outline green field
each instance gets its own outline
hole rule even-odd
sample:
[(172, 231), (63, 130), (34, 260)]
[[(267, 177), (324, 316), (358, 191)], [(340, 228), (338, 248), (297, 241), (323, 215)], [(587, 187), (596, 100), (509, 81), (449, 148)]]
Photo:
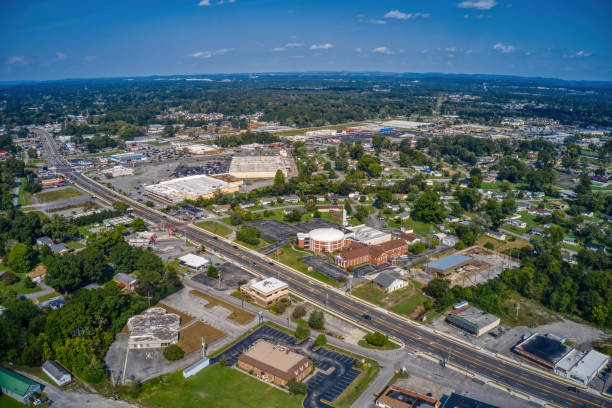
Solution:
[[(338, 286), (342, 284), (314, 270), (309, 272), (308, 270), (308, 266), (301, 262), (301, 259), (308, 255), (306, 252), (294, 249), (289, 245), (282, 247), (282, 249), (278, 261), (323, 282), (333, 286)], [(274, 253), (269, 256), (274, 257)]]
[(25, 405), (12, 398), (7, 395), (2, 394), (1, 396), (0, 394), (0, 407), (5, 408), (18, 408), (25, 407)]
[(73, 250), (83, 248), (87, 245), (84, 244), (76, 241), (70, 241), (66, 243), (66, 247), (69, 249)]
[(280, 408), (301, 407), (303, 396), (292, 396), (287, 393), (249, 376), (232, 368), (215, 364), (206, 368), (194, 376), (187, 379), (183, 378), (181, 371), (172, 374), (159, 377), (144, 384), (137, 400), (139, 404), (148, 407), (190, 408), (195, 407), (220, 408), (240, 408), (245, 407)]
[(18, 195), (18, 205), (22, 206), (31, 204), (31, 194), (26, 192), (24, 189), (24, 183), (21, 183), (19, 188)]
[(34, 195), (43, 202), (50, 202), (80, 196), (83, 194), (81, 192), (73, 188), (69, 187), (70, 188), (59, 189), (43, 192)]
[(418, 221), (411, 218), (403, 222), (404, 225), (409, 226), (413, 228), (415, 234), (420, 235), (426, 237), (432, 233), (438, 232), (433, 224), (429, 224), (419, 221)]
[[(10, 286), (6, 285), (3, 281), (0, 280), (0, 295), (4, 296), (8, 295), (10, 291), (15, 291), (17, 295), (21, 295), (33, 293), (38, 292), (42, 290), (38, 285), (33, 288), (25, 288), (25, 282), (26, 274), (15, 274), (19, 277), (19, 281)], [(0, 270), (7, 270), (6, 266), (0, 265)]]
[(352, 290), (352, 295), (402, 315), (410, 316), (421, 307), (427, 298), (422, 292), (418, 283), (411, 281), (411, 284), (405, 288), (397, 290), (389, 294), (384, 293), (381, 289), (375, 287), (371, 284), (364, 284)]
[(225, 237), (229, 236), (233, 230), (223, 225), (213, 221), (204, 221), (196, 223), (196, 226), (211, 232), (217, 235)]
[(394, 350), (400, 348), (400, 345), (397, 344), (387, 339), (387, 342), (381, 347), (375, 346), (368, 343), (367, 343), (365, 339), (363, 339), (358, 341), (358, 345), (365, 348), (380, 350)]

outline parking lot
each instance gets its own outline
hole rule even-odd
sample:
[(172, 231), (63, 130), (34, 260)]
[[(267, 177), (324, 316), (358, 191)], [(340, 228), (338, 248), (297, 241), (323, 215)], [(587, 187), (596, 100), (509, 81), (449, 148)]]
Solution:
[(216, 361), (224, 360), (227, 364), (232, 366), (236, 364), (239, 356), (244, 352), (256, 341), (260, 339), (290, 347), (297, 353), (307, 356), (315, 363), (316, 371), (307, 381), (309, 385), (307, 395), (304, 401), (304, 408), (311, 408), (330, 407), (320, 400), (334, 401), (361, 373), (353, 368), (357, 360), (340, 353), (324, 348), (313, 350), (315, 345), (311, 338), (296, 346), (296, 338), (269, 326), (265, 325), (246, 337), (217, 357)]
[(302, 222), (297, 223), (295, 226), (298, 232), (302, 232), (306, 233), (311, 231), (315, 229), (326, 228), (338, 228), (338, 224), (336, 224), (330, 221), (322, 219), (313, 219), (313, 220)]
[(192, 277), (192, 280), (215, 289), (223, 290), (224, 291), (230, 289), (236, 289), (240, 286), (240, 282), (247, 281), (254, 278), (255, 276), (243, 269), (233, 264), (226, 262), (218, 266), (219, 274), (221, 278), (221, 283), (219, 286), (219, 280), (207, 276), (206, 273), (200, 273)]
[(315, 270), (325, 275), (334, 280), (338, 281), (347, 279), (348, 275), (344, 270), (330, 263), (327, 258), (322, 258), (315, 256), (306, 256), (302, 262), (307, 265), (311, 267)]
[(260, 233), (261, 237), (269, 241), (281, 241), (295, 237), (298, 231), (295, 227), (276, 220), (256, 220), (248, 223), (248, 226), (256, 228)]

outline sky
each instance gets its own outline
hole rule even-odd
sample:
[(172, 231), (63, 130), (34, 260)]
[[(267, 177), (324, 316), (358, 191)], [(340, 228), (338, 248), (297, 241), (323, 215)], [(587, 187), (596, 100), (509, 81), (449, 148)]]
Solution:
[(583, 80), (612, 80), (612, 0), (576, 0), (377, 0), (158, 0), (86, 1), (78, 0), (18, 1), (0, 0), (0, 81), (163, 75), (262, 72), (345, 71), (430, 72), (472, 74), (496, 74)]

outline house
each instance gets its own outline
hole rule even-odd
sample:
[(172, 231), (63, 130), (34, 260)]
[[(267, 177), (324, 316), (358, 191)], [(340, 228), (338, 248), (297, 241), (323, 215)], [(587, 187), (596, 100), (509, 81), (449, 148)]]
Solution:
[(264, 198), (260, 199), (260, 204), (263, 205), (268, 205), (273, 204), (277, 201), (273, 198)]
[(506, 223), (513, 226), (514, 227), (519, 229), (523, 229), (527, 227), (527, 225), (524, 221), (516, 219), (510, 219), (512, 220), (507, 220)]
[(450, 214), (446, 216), (446, 220), (451, 223), (456, 223), (460, 221), (460, 218)]
[(395, 276), (382, 272), (372, 281), (373, 286), (377, 287), (382, 290), (386, 293), (389, 293), (402, 288), (406, 286), (409, 283), (406, 281), (395, 277)]
[(459, 240), (457, 236), (452, 235), (448, 235), (445, 233), (442, 232), (434, 234), (434, 237), (437, 238), (440, 244), (453, 247)]
[(43, 388), (41, 384), (10, 369), (0, 366), (0, 390), (2, 394), (5, 394), (14, 399), (24, 404), (28, 404), (29, 400), (42, 392)]
[(533, 198), (536, 199), (543, 199), (545, 197), (545, 193), (543, 192), (533, 192), (532, 195)]
[(605, 251), (605, 246), (599, 244), (591, 243), (585, 243), (585, 248), (592, 251), (598, 251), (600, 250)]
[(37, 238), (36, 243), (40, 248), (47, 246), (50, 248), (53, 254), (63, 254), (69, 252), (69, 250), (64, 243), (60, 243), (56, 244), (50, 237), (45, 236)]
[(506, 238), (504, 233), (497, 231), (488, 231), (487, 230), (486, 235), (497, 240), (504, 241), (505, 241)]
[(404, 240), (408, 245), (411, 245), (421, 241), (420, 237), (414, 234), (410, 233), (402, 233), (399, 237), (399, 238)]
[(287, 203), (298, 203), (300, 200), (299, 196), (295, 195), (291, 195), (283, 198), (283, 201)]
[(43, 372), (49, 376), (54, 382), (60, 386), (63, 386), (72, 383), (72, 375), (62, 366), (54, 360), (48, 360), (43, 363), (42, 368)]
[(402, 220), (403, 221), (408, 220), (410, 217), (410, 213), (409, 211), (405, 211), (396, 215), (396, 218), (398, 218)]
[(247, 201), (242, 203), (238, 206), (243, 209), (249, 208), (255, 206), (255, 203), (251, 201)]
[(565, 210), (569, 208), (569, 207), (567, 204), (560, 201), (551, 201), (551, 205), (556, 209), (561, 210)]
[(26, 274), (26, 276), (30, 278), (32, 281), (36, 283), (41, 282), (44, 278), (46, 274), (46, 268), (44, 265), (40, 264), (32, 271)]
[(565, 244), (572, 245), (576, 245), (578, 244), (576, 238), (574, 237), (569, 236), (565, 236), (562, 242)]
[(527, 233), (532, 236), (534, 235), (538, 236), (542, 236), (544, 235), (544, 231), (542, 229), (534, 227), (535, 228), (531, 228)]
[(133, 274), (118, 273), (112, 278), (118, 285), (126, 290), (131, 293), (134, 292), (138, 278)]

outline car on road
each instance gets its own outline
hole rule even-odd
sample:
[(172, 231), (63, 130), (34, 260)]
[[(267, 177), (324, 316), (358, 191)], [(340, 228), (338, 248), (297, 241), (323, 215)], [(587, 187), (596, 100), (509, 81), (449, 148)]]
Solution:
[(373, 318), (368, 314), (363, 314), (362, 317), (366, 320), (370, 320)]

